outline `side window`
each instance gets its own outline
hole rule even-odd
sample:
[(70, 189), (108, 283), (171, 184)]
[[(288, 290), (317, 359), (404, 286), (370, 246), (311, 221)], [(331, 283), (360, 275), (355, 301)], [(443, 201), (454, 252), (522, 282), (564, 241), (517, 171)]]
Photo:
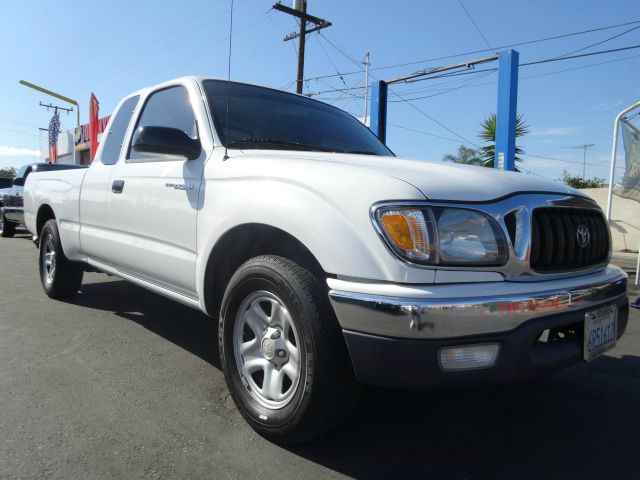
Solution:
[[(151, 126), (157, 126), (175, 128), (183, 131), (192, 138), (197, 136), (195, 120), (195, 116), (190, 103), (188, 93), (185, 87), (181, 86), (175, 86), (158, 91), (152, 94), (147, 101), (145, 105), (136, 128), (136, 132), (140, 127)], [(135, 161), (149, 161), (154, 159), (154, 155), (145, 153), (139, 153), (134, 151), (130, 145), (128, 159)]]
[(17, 178), (24, 178), (27, 171), (27, 169), (30, 169), (30, 166), (24, 166), (17, 172), (16, 177)]
[(109, 132), (103, 140), (104, 144), (101, 157), (101, 163), (108, 165), (112, 165), (117, 163), (126, 132), (135, 108), (139, 100), (139, 96), (135, 96), (126, 100), (122, 105), (116, 114), (111, 125)]

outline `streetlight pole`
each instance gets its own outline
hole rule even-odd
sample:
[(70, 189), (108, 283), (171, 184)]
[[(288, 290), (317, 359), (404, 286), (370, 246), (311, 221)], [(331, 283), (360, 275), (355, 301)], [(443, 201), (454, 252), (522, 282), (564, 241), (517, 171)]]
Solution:
[(79, 105), (77, 101), (70, 98), (54, 92), (24, 80), (20, 80), (19, 83), (23, 85), (46, 94), (54, 97), (64, 101), (73, 105), (75, 105), (76, 109), (77, 117), (77, 126), (80, 126), (80, 112)]

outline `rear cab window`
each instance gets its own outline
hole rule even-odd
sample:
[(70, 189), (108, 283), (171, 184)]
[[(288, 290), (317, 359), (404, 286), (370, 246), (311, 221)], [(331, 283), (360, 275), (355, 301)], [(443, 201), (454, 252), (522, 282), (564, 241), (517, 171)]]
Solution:
[(103, 138), (103, 148), (100, 160), (103, 165), (112, 165), (116, 164), (120, 156), (125, 135), (139, 99), (138, 94), (124, 101), (111, 123), (109, 131)]

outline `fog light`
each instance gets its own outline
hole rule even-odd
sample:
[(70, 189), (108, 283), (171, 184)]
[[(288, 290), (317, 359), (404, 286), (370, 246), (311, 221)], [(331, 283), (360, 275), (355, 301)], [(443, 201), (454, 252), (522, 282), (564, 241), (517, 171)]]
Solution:
[(500, 348), (500, 343), (492, 343), (476, 345), (458, 346), (442, 348), (439, 353), (440, 367), (446, 371), (458, 371), (489, 368), (494, 366), (497, 360)]

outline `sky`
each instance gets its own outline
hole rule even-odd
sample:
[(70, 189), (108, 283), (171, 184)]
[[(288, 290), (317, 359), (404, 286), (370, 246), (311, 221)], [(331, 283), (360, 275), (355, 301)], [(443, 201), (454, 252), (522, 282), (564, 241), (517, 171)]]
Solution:
[[(39, 159), (39, 127), (46, 127), (52, 114), (38, 103), (64, 103), (18, 84), (21, 78), (79, 101), (82, 123), (88, 122), (89, 98), (93, 91), (100, 102), (100, 116), (109, 114), (121, 97), (134, 90), (185, 75), (227, 76), (228, 38), (231, 0), (196, 0), (141, 2), (114, 0), (102, 2), (3, 0), (0, 5), (0, 63), (0, 167), (24, 165)], [(364, 54), (370, 52), (370, 80), (387, 80), (429, 68), (473, 60), (500, 51), (507, 45), (640, 20), (636, 0), (538, 0), (534, 2), (522, 0), (406, 0), (402, 2), (341, 0), (308, 0), (308, 12), (331, 21), (333, 26), (308, 36), (305, 67), (305, 92), (362, 118), (364, 111)], [(523, 169), (531, 174), (557, 180), (565, 169), (574, 174), (582, 174), (583, 150), (575, 147), (588, 143), (586, 176), (608, 178), (614, 116), (621, 110), (640, 99), (640, 49), (521, 67), (519, 76), (518, 109), (530, 127), (530, 133), (516, 142), (525, 152)], [(390, 95), (387, 144), (397, 155), (440, 162), (444, 155), (457, 152), (459, 145), (482, 146), (478, 135), (481, 121), (497, 109), (496, 71), (479, 72), (392, 86)], [(284, 42), (282, 37), (298, 29), (294, 18), (272, 9), (273, 0), (234, 0), (231, 79), (294, 91), (297, 59), (295, 41)], [(640, 44), (640, 23), (516, 47), (522, 63), (557, 57), (580, 49), (579, 54)], [(61, 115), (62, 129), (75, 127), (75, 113)], [(489, 64), (476, 67), (478, 71), (493, 66)]]

